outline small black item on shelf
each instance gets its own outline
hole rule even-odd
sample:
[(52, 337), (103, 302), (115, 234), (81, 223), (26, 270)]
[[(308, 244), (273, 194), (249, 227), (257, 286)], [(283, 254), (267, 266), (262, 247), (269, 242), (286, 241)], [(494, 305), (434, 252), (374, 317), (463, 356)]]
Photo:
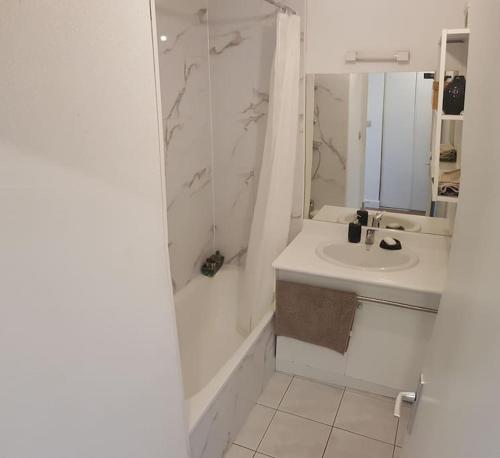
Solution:
[(202, 275), (209, 277), (214, 277), (219, 270), (223, 266), (225, 258), (221, 254), (219, 250), (215, 254), (206, 259), (206, 262), (202, 265), (201, 270)]
[(358, 210), (357, 213), (357, 222), (363, 226), (367, 226), (368, 224), (369, 215), (368, 211), (364, 210)]
[(349, 224), (348, 235), (348, 241), (351, 243), (360, 243), (361, 239), (362, 229), (362, 225), (356, 222), (357, 223), (351, 223)]
[(382, 240), (380, 244), (380, 248), (387, 250), (395, 251), (400, 250), (402, 249), (402, 245), (400, 241), (396, 239), (391, 239), (395, 242), (397, 243), (393, 244), (390, 244), (388, 243), (384, 240)]
[(465, 104), (466, 80), (464, 76), (455, 76), (451, 82), (447, 84), (444, 89), (443, 102), (443, 110), (445, 114), (452, 115), (459, 115), (463, 112)]

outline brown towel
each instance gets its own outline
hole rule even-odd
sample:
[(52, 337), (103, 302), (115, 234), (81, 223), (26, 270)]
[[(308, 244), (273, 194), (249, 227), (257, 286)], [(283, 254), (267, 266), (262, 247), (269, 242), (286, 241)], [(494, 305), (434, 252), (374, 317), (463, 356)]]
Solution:
[(284, 281), (277, 281), (276, 292), (276, 334), (297, 339), (306, 342), (332, 349), (342, 354), (346, 353), (349, 343), (350, 335), (358, 302), (356, 294)]

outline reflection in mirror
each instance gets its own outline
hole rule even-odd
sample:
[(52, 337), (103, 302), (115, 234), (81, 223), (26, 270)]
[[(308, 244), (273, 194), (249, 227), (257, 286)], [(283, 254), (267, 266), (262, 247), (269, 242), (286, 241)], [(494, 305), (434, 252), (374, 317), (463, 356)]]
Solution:
[(356, 211), (362, 208), (369, 210), (371, 225), (375, 214), (384, 212), (379, 226), (393, 229), (450, 235), (449, 219), (445, 217), (454, 209), (447, 208), (447, 204), (432, 204), (430, 156), (432, 138), (434, 73), (421, 72), (400, 72), (395, 73), (347, 74), (326, 74), (308, 75), (307, 82), (306, 177), (305, 214), (311, 218), (344, 223), (352, 222), (357, 218)]

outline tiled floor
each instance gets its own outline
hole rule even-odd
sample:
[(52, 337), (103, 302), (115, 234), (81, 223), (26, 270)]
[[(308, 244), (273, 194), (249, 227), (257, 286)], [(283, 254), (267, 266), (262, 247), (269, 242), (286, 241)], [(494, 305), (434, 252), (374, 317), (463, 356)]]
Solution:
[(393, 417), (394, 400), (353, 390), (329, 386), (301, 378), (279, 373), (275, 373), (225, 458), (395, 458), (399, 457), (410, 410), (404, 406), (401, 421)]

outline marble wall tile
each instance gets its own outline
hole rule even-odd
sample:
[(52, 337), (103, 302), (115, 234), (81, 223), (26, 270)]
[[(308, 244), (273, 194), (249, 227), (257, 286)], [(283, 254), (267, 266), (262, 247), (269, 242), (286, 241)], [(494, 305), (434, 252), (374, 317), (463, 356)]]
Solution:
[(256, 195), (256, 189), (266, 130), (270, 77), (275, 41), (275, 10), (266, 6), (264, 0), (209, 0), (209, 20), (213, 131), (214, 137), (216, 246), (224, 252), (230, 261), (240, 263), (243, 259), (247, 249)]
[(157, 24), (158, 34), (167, 36), (167, 41), (159, 41), (159, 54), (166, 169), (166, 185), (170, 256), (174, 289), (178, 290), (187, 284), (199, 271), (200, 266), (206, 256), (213, 251), (214, 228), (213, 205), (213, 176), (211, 138), (207, 8), (207, 0), (164, 0), (157, 3)]
[(321, 209), (324, 205), (331, 205), (344, 206), (346, 193), (346, 166), (348, 142), (349, 88), (349, 75), (315, 75), (315, 115), (314, 138), (311, 191), (311, 197), (317, 210)]
[[(271, 70), (275, 47), (275, 26), (277, 10), (262, 0), (159, 0), (157, 7), (158, 35), (167, 35), (167, 41), (159, 41), (159, 50), (165, 147), (169, 237), (169, 246), (174, 287), (178, 290), (185, 286), (198, 272), (203, 259), (216, 248), (221, 250), (229, 262), (240, 263), (245, 259), (256, 196), (260, 166), (265, 139)], [(292, 238), (300, 229), (302, 220), (304, 153), (304, 100), (301, 100), (301, 128), (298, 134), (298, 158), (291, 233)], [(290, 0), (289, 4), (301, 14), (305, 12), (305, 0)], [(304, 76), (302, 71), (301, 79), (303, 88)]]
[[(242, 262), (247, 249), (257, 189), (259, 173), (265, 139), (271, 70), (275, 47), (275, 27), (277, 10), (262, 0), (209, 0), (209, 18), (212, 106), (215, 164), (215, 196), (216, 246), (225, 252), (227, 258), (235, 262)], [(297, 189), (292, 217), (295, 234), (300, 226), (302, 216), (303, 188), (303, 121), (298, 140)], [(294, 0), (289, 3), (301, 13), (305, 10), (305, 0)], [(301, 118), (304, 113), (304, 101), (302, 100)]]

